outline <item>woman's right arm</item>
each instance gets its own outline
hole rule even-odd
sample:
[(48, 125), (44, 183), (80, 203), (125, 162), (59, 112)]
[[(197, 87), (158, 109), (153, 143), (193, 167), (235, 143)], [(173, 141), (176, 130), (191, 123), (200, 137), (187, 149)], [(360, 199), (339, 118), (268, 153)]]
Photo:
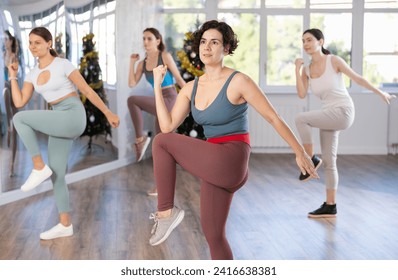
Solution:
[(21, 108), (25, 106), (29, 101), (31, 98), (33, 94), (34, 88), (32, 83), (24, 82), (23, 87), (21, 90), (19, 87), (17, 78), (18, 68), (18, 63), (13, 63), (8, 66), (9, 74), (9, 78), (11, 86), (12, 99), (15, 107), (17, 108)]
[(192, 82), (188, 83), (185, 87), (181, 89), (177, 96), (175, 104), (170, 113), (165, 104), (162, 93), (161, 85), (167, 70), (167, 66), (160, 65), (153, 69), (154, 79), (154, 87), (156, 106), (157, 115), (160, 128), (163, 133), (167, 133), (172, 132), (182, 123), (187, 116), (190, 110), (190, 97), (192, 90)]
[(136, 70), (135, 68), (135, 64), (139, 59), (139, 55), (137, 54), (132, 54), (130, 57), (129, 75), (128, 78), (128, 85), (130, 88), (136, 86), (137, 84), (140, 80), (142, 76), (143, 72), (143, 61), (141, 61), (138, 65)]
[[(306, 97), (308, 90), (308, 79), (306, 74), (304, 68), (301, 69), (301, 68), (304, 63), (304, 62), (302, 58), (297, 58), (295, 62), (296, 69), (295, 67), (296, 83), (296, 87), (298, 95), (302, 99)], [(300, 72), (301, 70), (301, 74)]]

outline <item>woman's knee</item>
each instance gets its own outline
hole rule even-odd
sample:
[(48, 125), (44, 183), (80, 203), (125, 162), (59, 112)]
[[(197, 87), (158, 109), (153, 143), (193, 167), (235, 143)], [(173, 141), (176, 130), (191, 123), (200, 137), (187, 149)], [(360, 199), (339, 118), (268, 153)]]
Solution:
[(136, 106), (137, 100), (137, 96), (130, 96), (129, 98), (128, 96), (127, 103), (127, 104), (129, 108), (135, 106)]
[(305, 114), (303, 113), (299, 113), (297, 116), (296, 114), (295, 121), (296, 126), (298, 126), (306, 122)]
[(337, 169), (337, 165), (336, 161), (337, 161), (336, 157), (324, 155), (322, 155), (323, 168), (326, 170), (335, 170)]
[(13, 121), (14, 125), (16, 124), (20, 124), (24, 118), (24, 116), (26, 112), (24, 111), (19, 111), (21, 112), (17, 112), (13, 117)]
[(165, 133), (159, 132), (161, 133), (156, 134), (153, 140), (153, 145), (157, 145), (163, 142), (165, 137)]

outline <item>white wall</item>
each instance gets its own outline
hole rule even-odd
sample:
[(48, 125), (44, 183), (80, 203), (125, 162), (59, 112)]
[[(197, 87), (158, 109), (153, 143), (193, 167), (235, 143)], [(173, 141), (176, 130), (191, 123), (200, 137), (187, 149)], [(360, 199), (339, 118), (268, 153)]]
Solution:
[[(339, 143), (338, 154), (388, 154), (388, 146), (389, 108), (380, 97), (372, 93), (351, 93), (354, 102), (356, 111), (354, 123), (349, 129), (345, 130), (340, 133)], [(301, 100), (294, 94), (268, 94), (267, 96), (276, 108), (290, 104), (295, 104), (304, 110), (302, 111), (318, 109), (321, 107), (319, 99), (311, 94), (307, 100)], [(291, 149), (287, 147), (270, 147), (269, 143), (265, 141), (261, 143), (257, 142), (252, 143), (253, 152), (291, 152)], [(254, 139), (258, 131), (266, 129), (269, 134), (277, 134), (270, 125), (265, 124), (260, 127), (251, 126), (251, 133)], [(314, 148), (316, 153), (320, 153), (319, 136), (319, 129), (313, 129)], [(299, 138), (294, 122), (290, 117), (281, 112), (282, 117), (284, 118), (297, 136)], [(250, 123), (257, 123), (261, 116), (256, 112), (250, 114)]]

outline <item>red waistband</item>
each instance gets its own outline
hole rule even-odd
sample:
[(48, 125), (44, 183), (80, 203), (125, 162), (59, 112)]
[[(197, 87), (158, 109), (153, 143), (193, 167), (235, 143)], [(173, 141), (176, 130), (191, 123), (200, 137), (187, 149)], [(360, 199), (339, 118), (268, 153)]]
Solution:
[(239, 134), (229, 135), (211, 138), (208, 138), (207, 141), (211, 143), (220, 143), (232, 141), (241, 141), (247, 143), (249, 146), (250, 144), (250, 138), (249, 133), (244, 133), (246, 134)]

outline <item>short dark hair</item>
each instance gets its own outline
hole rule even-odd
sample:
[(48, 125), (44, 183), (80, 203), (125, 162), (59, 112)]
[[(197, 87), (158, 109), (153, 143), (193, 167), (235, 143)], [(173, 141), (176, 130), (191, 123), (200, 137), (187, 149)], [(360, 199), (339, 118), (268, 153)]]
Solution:
[(211, 20), (206, 22), (197, 30), (192, 34), (193, 40), (193, 51), (199, 54), (199, 49), (200, 41), (202, 38), (204, 32), (210, 29), (215, 29), (221, 33), (223, 38), (223, 45), (224, 47), (228, 46), (228, 54), (232, 55), (234, 51), (235, 51), (237, 47), (239, 42), (236, 35), (232, 29), (227, 23), (220, 21), (215, 20)]

